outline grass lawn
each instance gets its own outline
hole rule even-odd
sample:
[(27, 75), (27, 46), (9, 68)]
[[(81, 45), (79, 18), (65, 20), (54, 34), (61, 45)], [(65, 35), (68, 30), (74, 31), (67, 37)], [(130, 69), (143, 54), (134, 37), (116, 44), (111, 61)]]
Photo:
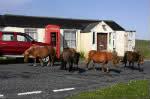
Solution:
[(143, 54), (145, 59), (150, 59), (150, 41), (148, 40), (136, 40), (136, 43), (135, 48), (141, 52), (143, 53), (141, 54)]
[(127, 83), (119, 83), (109, 87), (103, 89), (99, 89), (95, 91), (87, 92), (83, 92), (79, 94), (69, 97), (65, 98), (68, 99), (150, 99), (150, 87), (149, 83), (150, 83), (148, 80), (138, 80), (136, 81), (131, 81)]

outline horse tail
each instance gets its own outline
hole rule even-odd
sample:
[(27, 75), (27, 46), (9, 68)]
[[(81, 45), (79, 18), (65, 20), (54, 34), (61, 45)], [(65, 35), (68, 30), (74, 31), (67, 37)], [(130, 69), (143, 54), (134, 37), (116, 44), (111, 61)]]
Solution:
[(129, 53), (125, 52), (123, 58), (121, 62), (124, 63), (126, 63), (128, 54)]
[(48, 50), (49, 50), (49, 54), (48, 54), (50, 59), (52, 62), (53, 65), (56, 57), (56, 52), (55, 48), (51, 46), (47, 46)]

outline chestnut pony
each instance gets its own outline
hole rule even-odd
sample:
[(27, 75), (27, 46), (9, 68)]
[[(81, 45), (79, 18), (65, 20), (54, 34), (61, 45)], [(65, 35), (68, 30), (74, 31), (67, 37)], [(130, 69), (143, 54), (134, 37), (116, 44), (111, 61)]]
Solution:
[(87, 61), (87, 65), (86, 63), (88, 69), (88, 66), (91, 60), (94, 62), (92, 63), (102, 63), (102, 69), (103, 73), (105, 70), (104, 69), (108, 70), (106, 71), (109, 72), (109, 68), (107, 66), (108, 62), (110, 62), (111, 61), (114, 66), (118, 63), (119, 63), (120, 59), (117, 55), (117, 53), (116, 52), (112, 53), (114, 52), (101, 51), (91, 50), (90, 52), (89, 50)]
[[(54, 48), (50, 46), (46, 46), (32, 45), (31, 47), (27, 49), (24, 53), (24, 62), (28, 62), (28, 58), (30, 57), (34, 58), (34, 62), (33, 66), (36, 66), (36, 61), (38, 58), (42, 67), (44, 65), (43, 62), (44, 61), (48, 61), (48, 62), (47, 66), (51, 65), (55, 64), (54, 63), (55, 53), (55, 49)], [(50, 62), (51, 59), (52, 63), (52, 64)]]

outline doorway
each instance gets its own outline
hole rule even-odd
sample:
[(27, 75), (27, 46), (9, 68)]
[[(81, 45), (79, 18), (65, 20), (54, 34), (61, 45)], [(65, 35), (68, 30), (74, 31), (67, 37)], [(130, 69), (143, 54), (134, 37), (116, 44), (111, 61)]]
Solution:
[(107, 50), (107, 33), (98, 33), (97, 36), (97, 50)]

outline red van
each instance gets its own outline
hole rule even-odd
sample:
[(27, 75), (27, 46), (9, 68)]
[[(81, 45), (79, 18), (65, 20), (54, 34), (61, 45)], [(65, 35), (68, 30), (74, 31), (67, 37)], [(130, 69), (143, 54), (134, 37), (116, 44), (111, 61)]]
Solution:
[(0, 32), (0, 55), (22, 55), (26, 49), (27, 49), (33, 44), (42, 45), (40, 46), (48, 45), (48, 44), (40, 42), (35, 41), (33, 38), (28, 35), (24, 33), (14, 32)]

